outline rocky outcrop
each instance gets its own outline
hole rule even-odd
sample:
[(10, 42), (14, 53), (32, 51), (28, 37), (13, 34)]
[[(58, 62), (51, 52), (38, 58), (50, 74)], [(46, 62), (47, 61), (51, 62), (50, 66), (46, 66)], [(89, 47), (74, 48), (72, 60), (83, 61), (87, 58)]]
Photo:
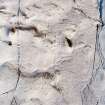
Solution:
[[(97, 41), (97, 35), (101, 31), (97, 31), (97, 24), (101, 24), (101, 20), (99, 19), (98, 4), (96, 0), (48, 0), (4, 0), (0, 0), (0, 61), (0, 105), (98, 105), (97, 97), (96, 94), (101, 92), (97, 90), (97, 86), (94, 86), (96, 92), (94, 95), (94, 91), (90, 88), (93, 86), (93, 75), (96, 73), (100, 58), (96, 52), (95, 44)], [(96, 63), (93, 68), (94, 61)], [(95, 57), (98, 60), (94, 60)], [(104, 75), (103, 73), (100, 74)]]
[(98, 4), (100, 17), (101, 23), (102, 24), (98, 25), (97, 30), (96, 39), (96, 43), (95, 58), (94, 66), (93, 71), (94, 71), (89, 83), (84, 89), (83, 92), (83, 105), (104, 105), (105, 103), (105, 93), (104, 95), (105, 88), (104, 83), (105, 79), (104, 81), (105, 78), (104, 77), (105, 61), (104, 56), (105, 56), (104, 52), (105, 54), (105, 46), (104, 48), (105, 44), (104, 41), (105, 37), (104, 39), (105, 35), (104, 33), (105, 29), (104, 25), (105, 23), (105, 1), (103, 0), (98, 0)]

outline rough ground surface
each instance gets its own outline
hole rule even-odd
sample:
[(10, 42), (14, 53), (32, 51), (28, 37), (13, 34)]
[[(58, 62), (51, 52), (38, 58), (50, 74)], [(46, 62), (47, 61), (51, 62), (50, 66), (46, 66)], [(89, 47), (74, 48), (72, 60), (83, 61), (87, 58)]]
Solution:
[(82, 95), (83, 105), (105, 105), (105, 0), (98, 0), (99, 13), (101, 22), (101, 24), (97, 26), (96, 42), (96, 47), (94, 59), (95, 62), (94, 63), (92, 76), (89, 83), (87, 85), (82, 92)]
[[(0, 0), (0, 105), (105, 105), (98, 101), (103, 94), (102, 102), (105, 102), (104, 95), (105, 90), (104, 86), (102, 87), (103, 91), (101, 91), (101, 84), (100, 87), (96, 81), (91, 77), (95, 76), (97, 66), (100, 62), (99, 55), (95, 53), (96, 34), (98, 33), (100, 29), (97, 30), (97, 24), (100, 24), (99, 13), (98, 8), (98, 4), (97, 0)], [(100, 76), (102, 77), (97, 79), (104, 79), (104, 76)], [(94, 58), (98, 58), (94, 62)], [(105, 73), (101, 73), (101, 75), (105, 75)], [(104, 47), (102, 51), (105, 51)]]

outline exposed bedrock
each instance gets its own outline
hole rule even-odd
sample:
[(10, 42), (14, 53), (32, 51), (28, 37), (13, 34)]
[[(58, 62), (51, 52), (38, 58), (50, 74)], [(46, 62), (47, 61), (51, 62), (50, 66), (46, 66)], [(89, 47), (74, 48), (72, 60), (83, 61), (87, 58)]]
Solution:
[[(0, 105), (103, 105), (104, 99), (104, 70), (105, 66), (104, 59), (104, 49), (105, 51), (104, 42), (104, 12), (102, 12), (102, 17), (100, 20), (99, 16), (101, 17), (101, 14), (99, 15), (99, 5), (103, 6), (104, 5), (102, 1), (97, 2), (96, 0), (0, 0)], [(103, 25), (101, 28), (101, 23)]]
[(105, 90), (105, 0), (98, 0), (99, 16), (100, 16), (101, 24), (97, 25), (96, 43), (96, 48), (95, 52), (94, 61), (95, 61), (93, 67), (94, 65), (93, 69), (93, 73), (91, 78), (89, 82), (85, 88), (83, 89), (82, 93), (83, 105), (105, 105), (105, 92), (104, 94)]

